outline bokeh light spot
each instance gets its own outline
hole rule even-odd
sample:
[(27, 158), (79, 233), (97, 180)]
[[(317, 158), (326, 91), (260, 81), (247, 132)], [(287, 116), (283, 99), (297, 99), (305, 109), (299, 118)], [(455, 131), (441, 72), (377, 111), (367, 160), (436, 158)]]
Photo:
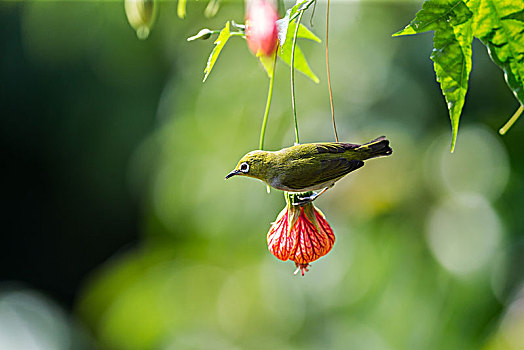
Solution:
[(56, 305), (39, 293), (27, 290), (14, 290), (8, 291), (0, 292), (0, 349), (25, 349), (23, 350), (71, 349), (70, 331), (67, 319), (64, 312)]
[(508, 182), (510, 170), (508, 156), (506, 150), (493, 131), (479, 126), (464, 126), (461, 130), (454, 153), (450, 153), (449, 142), (449, 132), (442, 133), (429, 149), (426, 164), (427, 179), (431, 187), (436, 190), (457, 193), (478, 193), (489, 199), (495, 199), (499, 197)]
[(491, 261), (498, 246), (502, 235), (502, 229), (499, 217), (492, 207), (483, 197), (476, 195), (457, 195), (449, 198), (437, 206), (428, 217), (426, 234), (429, 246), (432, 252), (441, 265), (451, 272), (458, 275), (465, 275), (473, 273), (484, 267)]

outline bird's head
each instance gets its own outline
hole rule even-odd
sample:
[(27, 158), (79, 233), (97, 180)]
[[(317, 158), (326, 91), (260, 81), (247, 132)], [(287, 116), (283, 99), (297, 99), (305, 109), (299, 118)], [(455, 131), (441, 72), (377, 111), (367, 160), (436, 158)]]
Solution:
[(224, 178), (227, 179), (236, 175), (247, 176), (259, 179), (265, 181), (266, 179), (268, 158), (270, 157), (270, 153), (265, 151), (252, 151), (243, 156), (233, 171), (232, 171)]

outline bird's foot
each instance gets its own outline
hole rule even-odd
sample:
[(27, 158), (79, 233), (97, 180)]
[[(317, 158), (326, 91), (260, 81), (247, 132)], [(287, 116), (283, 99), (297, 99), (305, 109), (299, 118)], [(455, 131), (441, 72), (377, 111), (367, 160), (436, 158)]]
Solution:
[(304, 206), (304, 205), (313, 201), (318, 197), (318, 194), (313, 192), (313, 194), (305, 196), (302, 196), (298, 195), (293, 198), (294, 199), (292, 203), (293, 205)]
[(319, 193), (313, 192), (308, 192), (307, 195), (303, 196), (300, 194), (295, 195), (297, 196), (293, 196), (293, 200), (292, 204), (302, 206), (308, 203), (312, 202), (329, 189), (329, 187), (325, 187), (327, 188), (323, 188)]

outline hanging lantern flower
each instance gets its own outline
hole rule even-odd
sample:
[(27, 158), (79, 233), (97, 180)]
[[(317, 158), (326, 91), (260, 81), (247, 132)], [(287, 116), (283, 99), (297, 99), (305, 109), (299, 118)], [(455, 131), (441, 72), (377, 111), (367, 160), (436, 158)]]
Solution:
[(299, 270), (303, 276), (308, 271), (309, 263), (314, 261), (327, 254), (331, 249), (334, 243), (335, 239), (334, 233), (322, 212), (315, 207), (311, 201), (303, 205), (294, 205), (297, 195), (285, 192), (285, 196), (287, 205), (280, 213), (270, 229), (267, 236), (268, 248), (273, 255), (282, 261), (290, 260), (295, 262), (297, 269), (295, 275)]
[(248, 0), (246, 3), (246, 16), (245, 31), (247, 43), (250, 50), (257, 56), (272, 56), (276, 49), (278, 37), (278, 31), (276, 22), (278, 19), (278, 14), (274, 2), (270, 0)]

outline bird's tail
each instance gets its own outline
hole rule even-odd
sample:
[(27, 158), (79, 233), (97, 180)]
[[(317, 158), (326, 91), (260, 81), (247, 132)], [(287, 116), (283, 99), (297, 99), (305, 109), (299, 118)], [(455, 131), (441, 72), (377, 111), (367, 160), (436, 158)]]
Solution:
[(367, 143), (361, 145), (357, 150), (363, 155), (362, 160), (377, 157), (383, 156), (387, 156), (392, 154), (392, 150), (390, 146), (388, 141), (384, 135), (380, 137), (375, 139)]

